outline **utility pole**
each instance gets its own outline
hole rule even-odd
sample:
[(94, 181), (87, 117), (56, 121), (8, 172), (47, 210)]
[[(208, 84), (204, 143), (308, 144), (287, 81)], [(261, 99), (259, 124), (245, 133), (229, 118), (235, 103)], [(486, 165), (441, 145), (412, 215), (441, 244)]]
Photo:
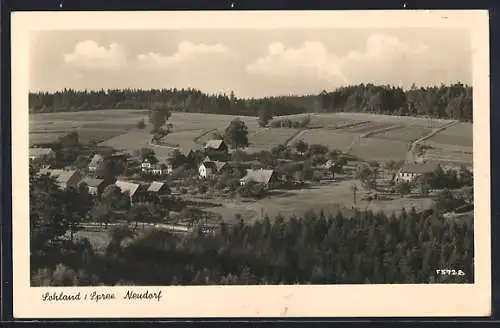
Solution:
[(356, 200), (357, 186), (355, 185), (352, 186), (353, 194), (353, 199), (354, 207), (356, 207)]

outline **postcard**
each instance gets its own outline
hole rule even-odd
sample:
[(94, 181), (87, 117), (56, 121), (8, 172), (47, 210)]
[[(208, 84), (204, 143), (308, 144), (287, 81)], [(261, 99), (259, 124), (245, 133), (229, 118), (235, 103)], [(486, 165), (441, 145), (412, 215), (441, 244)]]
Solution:
[(15, 318), (54, 318), (347, 317), (488, 316), (491, 310), (489, 91), (489, 19), (486, 11), (236, 11), (144, 12), (18, 12), (12, 13), (12, 88), (13, 302)]

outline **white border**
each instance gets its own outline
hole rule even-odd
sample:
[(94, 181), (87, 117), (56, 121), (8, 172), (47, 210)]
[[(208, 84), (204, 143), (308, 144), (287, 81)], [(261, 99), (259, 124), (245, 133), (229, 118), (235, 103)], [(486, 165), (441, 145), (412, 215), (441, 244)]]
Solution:
[[(12, 118), (13, 250), (13, 308), (15, 318), (152, 317), (261, 317), (340, 316), (344, 317), (413, 316), (489, 316), (491, 307), (490, 202), (489, 92), (489, 24), (487, 11), (391, 11), (259, 12), (220, 12), (16, 12), (11, 15), (12, 51)], [(414, 27), (453, 28), (470, 29), (473, 46), (474, 149), (475, 201), (475, 247), (476, 283), (472, 285), (348, 285), (244, 286), (168, 287), (149, 288), (162, 291), (162, 302), (133, 302), (120, 299), (110, 302), (41, 302), (41, 294), (46, 291), (79, 290), (83, 293), (95, 290), (123, 295), (128, 287), (55, 288), (30, 288), (29, 265), (28, 121), (28, 70), (29, 32), (36, 30), (113, 30), (210, 29), (349, 28), (391, 28)]]

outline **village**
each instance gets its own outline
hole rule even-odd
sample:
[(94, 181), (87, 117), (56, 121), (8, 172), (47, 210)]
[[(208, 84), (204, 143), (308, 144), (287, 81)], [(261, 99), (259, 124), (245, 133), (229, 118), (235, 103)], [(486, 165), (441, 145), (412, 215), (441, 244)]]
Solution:
[[(124, 221), (182, 232), (190, 231), (199, 226), (204, 231), (214, 230), (221, 221), (232, 223), (245, 219), (250, 221), (283, 213), (303, 216), (306, 210), (329, 210), (314, 205), (307, 209), (307, 204), (299, 204), (273, 212), (272, 206), (260, 205), (259, 200), (267, 199), (267, 205), (276, 202), (275, 207), (279, 207), (279, 201), (288, 193), (300, 191), (314, 195), (316, 189), (328, 196), (328, 190), (344, 190), (344, 194), (326, 201), (336, 205), (335, 209), (351, 211), (379, 204), (382, 211), (390, 212), (392, 206), (396, 211), (401, 209), (401, 200), (409, 200), (412, 207), (430, 198), (443, 188), (472, 184), (472, 172), (464, 166), (447, 166), (434, 163), (394, 161), (382, 162), (366, 162), (320, 144), (307, 145), (302, 140), (291, 146), (277, 146), (266, 152), (248, 153), (240, 149), (231, 149), (223, 139), (211, 139), (198, 149), (173, 150), (169, 158), (160, 160), (156, 156), (154, 146), (129, 152), (95, 146), (81, 145), (76, 140), (75, 133), (70, 133), (62, 142), (65, 146), (42, 145), (30, 148), (30, 164), (40, 175), (47, 174), (54, 178), (60, 189), (85, 188), (97, 203), (118, 193), (126, 199), (111, 211), (102, 211), (98, 205), (82, 223), (83, 228), (100, 230), (102, 224), (118, 224)], [(75, 161), (66, 166), (60, 161), (71, 149), (78, 154)], [(444, 178), (453, 176), (453, 181), (436, 182), (436, 172), (441, 172)], [(470, 212), (473, 207), (470, 200), (467, 204), (460, 202), (456, 205), (468, 205), (457, 212)], [(420, 210), (429, 209), (427, 201)], [(240, 207), (231, 203), (239, 199)], [(294, 210), (301, 207), (302, 212)], [(73, 138), (74, 143), (67, 143)]]

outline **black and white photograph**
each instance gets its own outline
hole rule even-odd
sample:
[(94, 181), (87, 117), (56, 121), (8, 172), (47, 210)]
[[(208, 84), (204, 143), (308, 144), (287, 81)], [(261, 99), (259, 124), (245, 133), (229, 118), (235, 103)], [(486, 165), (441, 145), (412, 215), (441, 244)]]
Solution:
[[(65, 27), (47, 22), (69, 13), (47, 13), (24, 32), (23, 56), (12, 60), (26, 67), (19, 71), (26, 89), (13, 90), (24, 99), (12, 111), (14, 135), (27, 132), (13, 152), (23, 153), (12, 179), (27, 183), (18, 193), (27, 201), (20, 215), (13, 218), (24, 230), (25, 286), (48, 292), (38, 297), (46, 307), (50, 297), (65, 299), (64, 287), (90, 288), (102, 308), (108, 299), (124, 299), (111, 288), (122, 288), (130, 298), (157, 300), (174, 297), (147, 286), (175, 287), (179, 294), (184, 287), (218, 286), (219, 290), (238, 286), (241, 290), (254, 287), (326, 286), (367, 287), (442, 286), (448, 290), (480, 284), (489, 287), (489, 231), (489, 113), (488, 68), (481, 40), (487, 40), (488, 14), (470, 12), (470, 21), (481, 22), (478, 33), (472, 23), (463, 23), (465, 13), (446, 13), (450, 17), (394, 12), (363, 14), (340, 12), (310, 14), (311, 26), (297, 20), (299, 13), (262, 12), (262, 26), (252, 28), (248, 23), (260, 13), (203, 13), (189, 24), (176, 16), (170, 21), (151, 18), (150, 27), (143, 27), (122, 16), (114, 26), (96, 19), (96, 26), (82, 27), (91, 15)], [(455, 304), (450, 311), (468, 307), (473, 300), (457, 300), (458, 291), (448, 293)], [(308, 292), (293, 302), (296, 306), (315, 294)], [(219, 297), (214, 289), (204, 302)], [(487, 295), (476, 303), (486, 306)], [(393, 15), (392, 25), (383, 19)]]

